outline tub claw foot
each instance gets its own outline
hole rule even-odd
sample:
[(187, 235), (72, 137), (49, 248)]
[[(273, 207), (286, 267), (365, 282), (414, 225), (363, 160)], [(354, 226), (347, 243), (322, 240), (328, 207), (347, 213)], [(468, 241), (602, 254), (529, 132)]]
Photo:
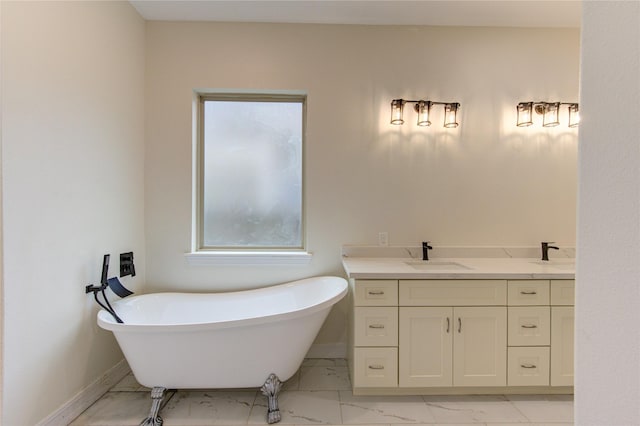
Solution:
[(271, 424), (279, 422), (281, 419), (281, 414), (278, 405), (278, 395), (283, 384), (275, 374), (271, 374), (261, 388), (262, 394), (266, 396), (268, 400), (267, 423)]
[(162, 387), (154, 387), (151, 392), (152, 405), (148, 417), (141, 422), (139, 426), (162, 426), (163, 421), (162, 417), (158, 414), (159, 412), (166, 388)]

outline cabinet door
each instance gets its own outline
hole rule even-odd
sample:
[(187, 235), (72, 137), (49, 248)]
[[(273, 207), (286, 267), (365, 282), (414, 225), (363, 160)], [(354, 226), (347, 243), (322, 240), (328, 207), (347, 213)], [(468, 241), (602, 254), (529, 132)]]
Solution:
[(455, 307), (454, 311), (453, 366), (453, 386), (506, 386), (507, 356), (507, 307)]
[(574, 354), (574, 307), (551, 307), (551, 373), (550, 378), (551, 386), (573, 386)]
[(399, 314), (399, 386), (404, 387), (444, 387), (452, 385), (452, 337), (454, 325), (452, 315), (452, 307), (402, 307)]

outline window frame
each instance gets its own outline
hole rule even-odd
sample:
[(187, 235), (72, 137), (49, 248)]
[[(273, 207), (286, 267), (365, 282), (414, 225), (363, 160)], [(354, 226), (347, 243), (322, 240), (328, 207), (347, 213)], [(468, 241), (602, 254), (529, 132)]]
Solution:
[[(221, 263), (234, 264), (304, 264), (310, 262), (312, 254), (307, 252), (307, 233), (305, 161), (307, 97), (306, 92), (294, 91), (211, 91), (195, 90), (194, 94), (193, 121), (194, 130), (193, 153), (193, 204), (192, 245), (191, 252), (186, 254), (189, 264), (217, 264)], [(302, 107), (301, 174), (301, 245), (288, 247), (269, 246), (263, 247), (242, 247), (204, 246), (204, 110), (204, 106), (206, 101), (268, 102), (291, 102), (300, 103)]]

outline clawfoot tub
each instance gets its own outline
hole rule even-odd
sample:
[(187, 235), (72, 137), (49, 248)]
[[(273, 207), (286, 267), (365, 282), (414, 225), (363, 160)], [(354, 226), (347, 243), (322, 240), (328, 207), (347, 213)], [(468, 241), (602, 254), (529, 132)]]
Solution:
[(102, 309), (98, 314), (98, 326), (113, 332), (138, 382), (152, 389), (152, 403), (149, 416), (140, 424), (158, 426), (163, 423), (159, 413), (165, 389), (245, 388), (259, 387), (268, 398), (267, 422), (274, 423), (280, 420), (277, 399), (281, 384), (296, 372), (333, 305), (343, 298), (347, 291), (347, 281), (338, 277), (315, 277), (259, 289), (225, 293), (196, 294), (184, 293), (161, 293), (140, 295), (116, 301), (112, 306), (124, 323), (120, 324), (107, 312)]

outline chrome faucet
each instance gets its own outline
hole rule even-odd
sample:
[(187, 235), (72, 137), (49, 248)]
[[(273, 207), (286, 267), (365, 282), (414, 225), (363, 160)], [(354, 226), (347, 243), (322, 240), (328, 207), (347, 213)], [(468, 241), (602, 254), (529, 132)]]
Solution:
[(549, 245), (554, 243), (552, 242), (543, 242), (541, 243), (542, 257), (541, 261), (549, 261), (548, 253), (549, 249), (552, 249), (559, 250), (559, 247), (555, 246), (553, 246)]
[(429, 245), (429, 242), (422, 242), (423, 258), (422, 260), (426, 261), (430, 260), (428, 258), (428, 250), (431, 250), (432, 248), (433, 247)]

